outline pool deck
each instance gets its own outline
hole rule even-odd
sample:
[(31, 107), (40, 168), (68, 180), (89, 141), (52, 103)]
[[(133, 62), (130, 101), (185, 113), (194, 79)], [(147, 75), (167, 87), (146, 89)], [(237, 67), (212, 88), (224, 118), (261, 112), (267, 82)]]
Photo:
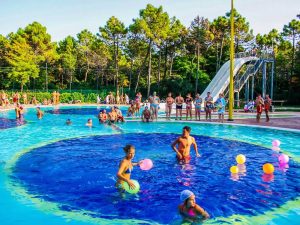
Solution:
[[(256, 123), (256, 113), (246, 113), (239, 111), (241, 112), (234, 112), (233, 115), (234, 121), (227, 121), (228, 115), (226, 111), (224, 123), (228, 123), (235, 124), (239, 124), (255, 126), (273, 127), (284, 128), (300, 130), (300, 112), (294, 112), (288, 111), (276, 112), (270, 113), (270, 121), (265, 123), (265, 116), (263, 113), (260, 123)], [(100, 106), (95, 104), (61, 104), (58, 106)], [(6, 108), (0, 108), (0, 112), (6, 111), (14, 109), (14, 106), (11, 105)], [(209, 121), (205, 121), (205, 114), (203, 111), (201, 114), (201, 122), (206, 122), (210, 123)], [(214, 112), (212, 116), (212, 122), (217, 122), (217, 114)], [(33, 108), (37, 106), (31, 105), (26, 105), (25, 108)], [(174, 120), (175, 114), (174, 115), (175, 110), (173, 110), (172, 117), (171, 121)], [(185, 120), (185, 113), (183, 109), (183, 123)], [(48, 105), (44, 106), (43, 105), (40, 107), (52, 107), (52, 105)], [(114, 105), (99, 105), (101, 106), (112, 106)], [(158, 121), (164, 121), (164, 118), (163, 118)], [(134, 119), (139, 119), (138, 117)]]

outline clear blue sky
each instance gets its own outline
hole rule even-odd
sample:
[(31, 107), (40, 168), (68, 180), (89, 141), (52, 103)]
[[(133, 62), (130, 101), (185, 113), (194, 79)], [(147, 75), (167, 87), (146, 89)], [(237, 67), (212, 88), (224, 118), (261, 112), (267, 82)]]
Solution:
[[(30, 23), (37, 21), (46, 26), (54, 41), (60, 41), (68, 35), (76, 36), (77, 33), (86, 28), (92, 32), (97, 34), (99, 26), (103, 26), (110, 16), (115, 16), (127, 25), (131, 23), (133, 18), (138, 17), (139, 10), (146, 7), (147, 2), (157, 6), (162, 5), (164, 9), (171, 16), (176, 16), (184, 25), (189, 26), (192, 20), (198, 15), (205, 17), (212, 21), (215, 18), (223, 15), (230, 10), (230, 0), (133, 0), (0, 0), (0, 34), (6, 35), (10, 32), (16, 32), (19, 27), (23, 28)], [(235, 0), (235, 7), (249, 22), (254, 34), (261, 33), (268, 33), (273, 27), (281, 31), (283, 26), (300, 14), (300, 0)]]

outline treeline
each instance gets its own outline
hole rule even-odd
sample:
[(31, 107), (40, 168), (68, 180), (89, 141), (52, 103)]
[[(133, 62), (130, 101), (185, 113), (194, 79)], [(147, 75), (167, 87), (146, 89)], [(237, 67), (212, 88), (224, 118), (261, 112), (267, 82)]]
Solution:
[[(224, 62), (229, 60), (230, 26), (230, 12), (211, 21), (199, 16), (194, 19), (189, 27), (185, 27), (176, 17), (171, 17), (162, 8), (148, 4), (145, 9), (140, 10), (139, 16), (127, 27), (117, 18), (112, 16), (103, 27), (99, 27), (99, 32), (94, 34), (85, 29), (74, 37), (68, 36), (63, 40), (56, 43), (51, 40), (51, 36), (45, 27), (36, 21), (6, 36), (0, 35), (0, 89), (18, 89), (22, 90), (33, 89), (46, 90), (51, 89), (68, 90), (72, 89), (121, 90), (129, 90), (133, 93), (139, 91), (148, 96), (153, 90), (165, 96), (168, 91), (185, 93), (190, 92), (202, 92)], [(276, 76), (275, 83), (275, 97), (282, 98), (286, 97), (295, 102), (300, 100), (300, 46), (299, 40), (300, 32), (300, 19), (294, 19), (280, 31), (273, 29), (267, 34), (259, 34), (255, 37), (246, 18), (234, 10), (235, 26), (235, 52), (241, 52), (254, 50), (258, 53), (262, 51), (273, 52), (276, 60), (275, 69)], [(256, 91), (260, 91), (258, 85)]]

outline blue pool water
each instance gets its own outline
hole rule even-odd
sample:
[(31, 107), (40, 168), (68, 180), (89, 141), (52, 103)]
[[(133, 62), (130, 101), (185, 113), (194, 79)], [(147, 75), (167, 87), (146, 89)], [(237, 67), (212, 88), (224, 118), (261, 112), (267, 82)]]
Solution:
[(27, 122), (25, 120), (21, 119), (14, 119), (0, 118), (0, 129), (6, 129), (19, 126), (23, 125)]
[[(185, 189), (191, 189), (199, 198), (199, 203), (208, 211), (212, 218), (221, 216), (226, 217), (236, 214), (247, 215), (256, 215), (267, 211), (299, 196), (300, 164), (295, 162), (291, 161), (286, 172), (278, 167), (277, 155), (271, 150), (262, 147), (241, 142), (224, 140), (202, 136), (195, 136), (203, 157), (192, 160), (190, 164), (181, 165), (176, 162), (173, 152), (170, 148), (170, 143), (177, 138), (178, 134), (156, 134), (133, 134), (98, 136), (61, 141), (35, 149), (24, 155), (17, 162), (12, 175), (14, 180), (23, 184), (30, 194), (38, 196), (47, 201), (57, 202), (63, 210), (79, 210), (83, 209), (93, 212), (93, 216), (108, 218), (135, 219), (147, 220), (167, 224), (179, 218), (175, 205), (180, 204), (179, 193)], [(132, 179), (137, 179), (142, 187), (139, 194), (134, 196), (129, 194), (122, 199), (115, 187), (116, 173), (119, 163), (124, 155), (122, 148), (129, 143), (134, 143), (136, 148), (136, 160), (151, 158), (155, 166), (151, 171), (142, 171), (136, 167), (132, 173)], [(236, 163), (234, 157), (239, 154), (245, 154), (247, 158), (246, 171), (238, 177), (232, 178), (228, 168)], [(261, 166), (268, 162), (274, 164), (277, 168), (272, 182), (266, 181), (263, 177)]]
[[(181, 220), (177, 212), (180, 190), (189, 189), (196, 193), (198, 203), (210, 213), (212, 217), (206, 224), (297, 224), (300, 218), (299, 190), (300, 132), (242, 126), (177, 122), (163, 122), (153, 123), (129, 122), (117, 125), (118, 128), (99, 124), (94, 117), (94, 127), (90, 129), (84, 125), (91, 114), (53, 114), (47, 111), (41, 121), (36, 118), (35, 109), (30, 109), (25, 113), (26, 125), (0, 130), (0, 212), (1, 224), (15, 224), (30, 225), (34, 224), (55, 225), (120, 224), (180, 224)], [(136, 160), (151, 158), (155, 164), (151, 171), (144, 171), (134, 167), (132, 178), (140, 181), (141, 191), (136, 195), (119, 195), (114, 186), (119, 162), (124, 155), (121, 147), (130, 142), (136, 146)], [(190, 125), (203, 157), (195, 158), (193, 150), (190, 165), (178, 165), (169, 144), (181, 133), (184, 125)], [(276, 152), (271, 150), (271, 143), (274, 138), (281, 140), (281, 150), (291, 157), (289, 168), (278, 167)], [(233, 178), (229, 172), (229, 167), (235, 164), (235, 156), (241, 153), (247, 155), (246, 173)], [(261, 165), (266, 162), (272, 162), (275, 167), (274, 177), (263, 176)], [(14, 111), (0, 113), (0, 117), (14, 121)], [(68, 117), (74, 122), (71, 126), (66, 126), (65, 122)], [(88, 107), (93, 111), (97, 107)], [(42, 108), (46, 111), (53, 108)]]
[[(61, 114), (78, 115), (98, 115), (101, 111), (106, 110), (107, 113), (111, 112), (111, 107), (107, 106), (108, 107), (89, 108), (91, 107), (84, 108), (80, 108), (76, 109), (72, 108), (58, 108), (54, 109), (46, 110), (46, 113), (57, 114)], [(120, 111), (121, 110), (123, 115), (126, 115), (128, 108), (129, 107), (120, 107)]]

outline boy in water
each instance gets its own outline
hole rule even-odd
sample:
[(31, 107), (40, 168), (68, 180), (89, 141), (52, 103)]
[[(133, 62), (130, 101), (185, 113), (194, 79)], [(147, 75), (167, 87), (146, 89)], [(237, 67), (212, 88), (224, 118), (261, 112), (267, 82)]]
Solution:
[(37, 111), (37, 115), (38, 119), (42, 119), (42, 118), (44, 114), (44, 112), (39, 108), (41, 107), (37, 107), (36, 109)]
[[(190, 159), (191, 159), (190, 154), (190, 148), (193, 144), (196, 154), (197, 157), (200, 157), (200, 155), (198, 152), (197, 145), (194, 138), (191, 136), (190, 135), (191, 128), (187, 126), (186, 125), (183, 129), (183, 131), (182, 136), (181, 136), (176, 140), (173, 142), (171, 146), (174, 151), (176, 152), (176, 156), (179, 161), (183, 161), (185, 163), (189, 163)], [(178, 143), (178, 148), (176, 148), (176, 146)]]
[(196, 201), (194, 193), (188, 190), (185, 190), (181, 192), (180, 198), (183, 203), (178, 206), (179, 212), (181, 215), (184, 221), (190, 222), (194, 222), (198, 220), (205, 220), (209, 218), (209, 214), (201, 207), (197, 204), (196, 205)]

